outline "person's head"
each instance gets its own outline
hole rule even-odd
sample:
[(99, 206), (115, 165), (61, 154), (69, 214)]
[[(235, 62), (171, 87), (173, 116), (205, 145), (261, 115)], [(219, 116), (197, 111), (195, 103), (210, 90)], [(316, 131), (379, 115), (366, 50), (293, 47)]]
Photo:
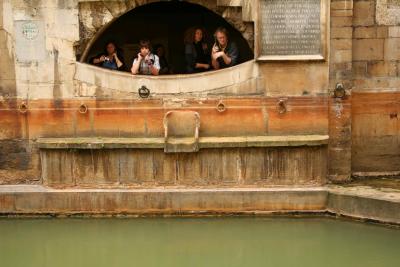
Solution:
[(216, 40), (220, 46), (225, 47), (228, 43), (228, 33), (227, 29), (223, 27), (219, 27), (215, 32), (214, 36)]
[(154, 49), (154, 53), (159, 57), (161, 57), (165, 56), (165, 49), (163, 45), (162, 44), (159, 44), (155, 45)]
[(202, 41), (203, 39), (203, 30), (200, 28), (196, 28), (194, 34), (194, 42), (197, 43)]
[(205, 31), (203, 28), (199, 27), (191, 27), (193, 28), (189, 28), (185, 33), (184, 40), (185, 44), (188, 44), (201, 42), (204, 40), (205, 36)]
[(148, 56), (146, 55), (150, 54), (151, 48), (151, 44), (149, 40), (145, 39), (144, 40), (140, 40), (139, 44), (140, 50), (141, 55), (144, 56)]
[(107, 42), (105, 49), (106, 53), (109, 55), (111, 55), (115, 53), (116, 51), (117, 53), (117, 47), (115, 43), (111, 41)]

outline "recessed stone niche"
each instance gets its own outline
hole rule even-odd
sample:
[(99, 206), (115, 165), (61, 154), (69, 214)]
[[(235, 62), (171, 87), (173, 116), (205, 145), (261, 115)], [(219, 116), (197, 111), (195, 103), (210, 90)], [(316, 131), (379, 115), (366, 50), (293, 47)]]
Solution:
[[(98, 32), (103, 30), (109, 24), (124, 14), (136, 8), (144, 5), (164, 1), (146, 0), (107, 1), (84, 1), (79, 1), (79, 16), (80, 40), (76, 47), (77, 58), (79, 59), (90, 41), (95, 37)], [(233, 27), (239, 31), (247, 41), (251, 49), (254, 49), (254, 17), (250, 15), (252, 7), (251, 3), (243, 3), (242, 6), (238, 5), (235, 1), (195, 0), (187, 0), (186, 2), (200, 5), (222, 17)], [(189, 27), (194, 25), (188, 25)]]

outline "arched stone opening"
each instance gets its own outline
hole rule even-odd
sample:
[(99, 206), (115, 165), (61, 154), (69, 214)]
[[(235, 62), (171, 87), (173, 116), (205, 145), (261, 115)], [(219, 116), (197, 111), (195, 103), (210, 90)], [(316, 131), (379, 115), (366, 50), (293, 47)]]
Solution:
[[(161, 44), (166, 48), (167, 58), (175, 73), (185, 73), (184, 44), (183, 39), (185, 30), (194, 26), (201, 26), (205, 28), (208, 34), (207, 41), (211, 47), (214, 42), (213, 33), (217, 27), (222, 26), (228, 29), (230, 35), (230, 39), (238, 45), (240, 52), (240, 62), (244, 62), (254, 58), (253, 50), (254, 42), (254, 28), (251, 22), (251, 30), (236, 25), (216, 12), (207, 8), (202, 5), (181, 1), (167, 1), (165, 2), (157, 2), (145, 4), (134, 8), (124, 14), (113, 19), (94, 35), (84, 50), (80, 61), (88, 63), (91, 58), (103, 51), (105, 43), (109, 40), (114, 40), (122, 49), (128, 70), (131, 66), (133, 58), (137, 53), (138, 48), (137, 45), (139, 40), (143, 38), (147, 38), (151, 40), (153, 44)], [(234, 7), (228, 17), (232, 18), (234, 16), (241, 18), (240, 7)], [(244, 34), (244, 32), (250, 32), (250, 34)], [(237, 14), (231, 15), (236, 12)]]

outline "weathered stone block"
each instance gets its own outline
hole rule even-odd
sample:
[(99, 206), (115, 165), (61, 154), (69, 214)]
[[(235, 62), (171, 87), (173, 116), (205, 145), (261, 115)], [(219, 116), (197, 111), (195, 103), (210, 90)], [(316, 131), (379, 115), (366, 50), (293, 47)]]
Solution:
[(360, 60), (358, 61), (367, 60), (383, 60), (384, 54), (383, 55), (384, 40), (382, 39), (361, 39), (357, 40), (353, 40), (353, 60)]
[(364, 77), (366, 76), (367, 68), (367, 62), (365, 61), (361, 61), (363, 62), (353, 62), (353, 76), (356, 77)]
[(352, 26), (352, 17), (350, 16), (346, 17), (332, 17), (330, 18), (331, 26), (334, 27), (346, 27)]
[(397, 72), (398, 70), (397, 75), (398, 76), (400, 76), (400, 62), (398, 62), (397, 67)]
[(337, 63), (350, 62), (352, 61), (352, 51), (350, 50), (339, 50), (335, 51), (332, 51), (334, 55), (333, 54), (332, 60), (333, 58), (333, 62)]
[(28, 143), (25, 141), (17, 141), (5, 140), (0, 142), (0, 148), (1, 146), (0, 155), (0, 169), (5, 169), (9, 170), (11, 169), (26, 170), (29, 168), (31, 155), (28, 147)]
[(393, 27), (388, 27), (388, 37), (399, 38), (400, 36), (400, 26), (391, 26)]
[(396, 76), (397, 72), (397, 66), (396, 62), (378, 61), (380, 62), (368, 62), (367, 73), (371, 76), (383, 77), (388, 76)]
[(349, 9), (351, 10), (331, 10), (331, 16), (334, 17), (352, 17), (353, 15), (353, 10)]
[(7, 36), (7, 32), (1, 29), (0, 30), (0, 49), (4, 51), (5, 52), (6, 52), (7, 46), (7, 40), (8, 40)]
[(386, 26), (378, 26), (377, 29), (377, 38), (387, 38), (388, 36), (388, 27)]
[[(324, 92), (328, 82), (328, 75), (329, 75), (327, 67), (321, 64), (309, 65), (305, 68), (303, 64), (283, 63), (275, 63), (273, 64), (263, 65), (262, 70), (265, 75), (265, 86), (267, 89), (267, 93), (271, 95), (282, 95), (284, 91), (287, 95), (297, 95), (302, 94), (305, 90), (311, 93), (315, 93)], [(287, 78), (291, 76), (291, 80)]]
[(382, 77), (374, 78), (376, 77), (369, 79), (362, 78), (364, 79), (354, 79), (353, 84), (355, 89), (365, 90), (366, 89), (370, 89), (377, 90), (387, 88), (389, 87), (389, 81), (383, 77), (381, 78)]
[(374, 27), (357, 27), (354, 29), (353, 38), (361, 39), (366, 38), (376, 38), (377, 36), (377, 29)]
[(375, 21), (375, 2), (373, 1), (355, 1), (354, 4), (354, 15), (353, 22), (354, 26), (369, 26), (374, 25)]
[(343, 63), (333, 63), (331, 66), (331, 70), (335, 72), (336, 71), (351, 71), (352, 69), (352, 62), (345, 62)]
[(345, 39), (352, 38), (352, 31), (353, 31), (352, 27), (332, 27), (331, 30), (331, 38), (334, 39)]
[(385, 60), (400, 60), (400, 38), (393, 38), (389, 39), (386, 39), (385, 42), (385, 48), (384, 50)]
[(399, 2), (393, 2), (399, 0), (376, 0), (376, 18), (377, 24), (382, 25), (398, 25), (400, 22), (400, 8)]
[(400, 79), (397, 77), (389, 79), (389, 88), (394, 88), (392, 89), (398, 90), (400, 87)]
[(331, 10), (338, 10), (349, 9), (353, 9), (353, 1), (351, 0), (344, 0), (342, 1), (332, 1), (331, 4)]
[(335, 39), (331, 40), (331, 50), (351, 50), (352, 48), (352, 39)]

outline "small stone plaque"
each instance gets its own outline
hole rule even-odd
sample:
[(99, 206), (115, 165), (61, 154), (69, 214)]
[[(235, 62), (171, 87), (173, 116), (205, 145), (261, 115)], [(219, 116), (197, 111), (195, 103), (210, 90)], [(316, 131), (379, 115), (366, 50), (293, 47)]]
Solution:
[(321, 0), (260, 0), (261, 28), (261, 53), (263, 57), (274, 56), (313, 56), (322, 55), (321, 26)]
[(44, 25), (43, 21), (26, 20), (26, 21), (14, 21), (16, 35), (15, 33), (16, 57), (19, 62), (23, 62), (40, 61), (45, 59), (46, 55), (46, 50), (44, 29)]

